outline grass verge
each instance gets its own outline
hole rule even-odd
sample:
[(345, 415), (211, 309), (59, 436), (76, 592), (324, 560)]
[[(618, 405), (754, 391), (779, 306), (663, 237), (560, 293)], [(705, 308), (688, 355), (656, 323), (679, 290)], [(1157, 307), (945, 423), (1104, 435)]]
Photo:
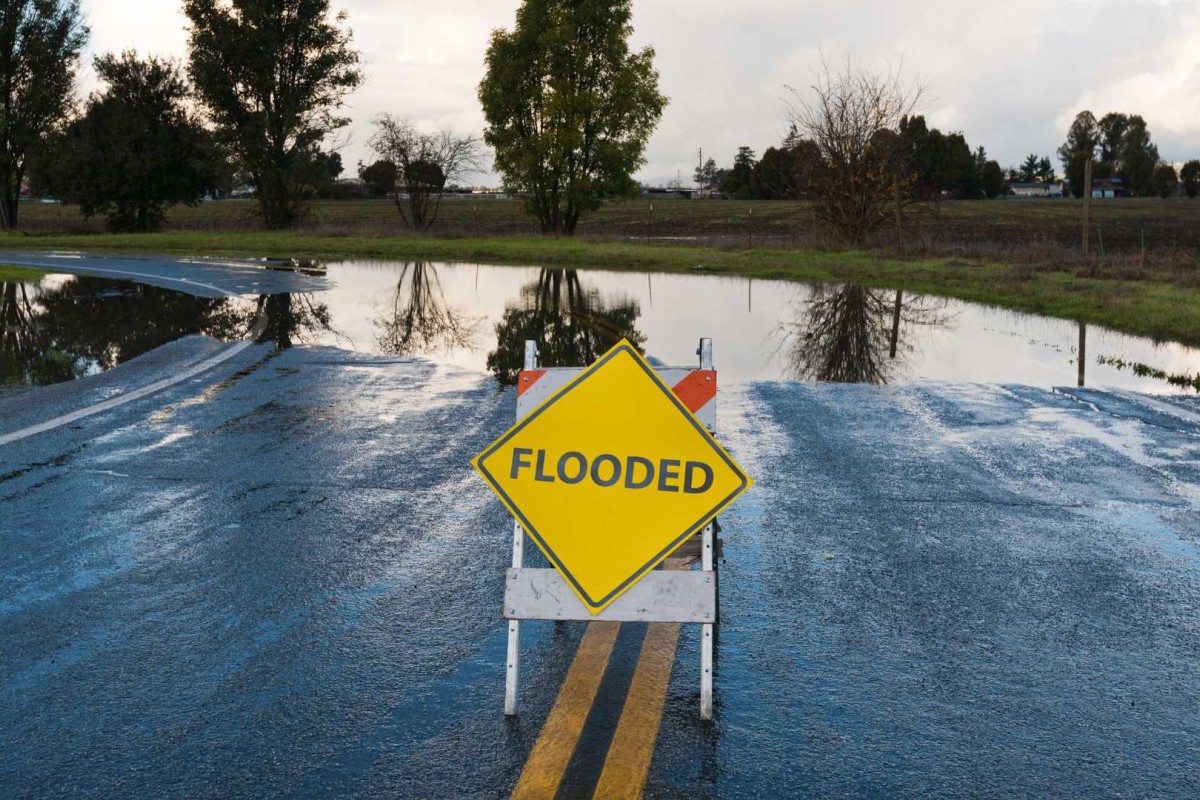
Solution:
[(0, 282), (33, 282), (42, 278), (46, 273), (38, 270), (21, 267), (7, 267), (0, 264)]
[(439, 261), (676, 273), (707, 272), (763, 279), (854, 282), (870, 286), (945, 296), (1009, 309), (1083, 321), (1142, 336), (1200, 346), (1200, 286), (1152, 277), (1134, 280), (1082, 275), (1075, 269), (1044, 267), (1033, 269), (981, 259), (935, 257), (904, 260), (874, 251), (804, 249), (740, 249), (541, 238), (452, 239), (412, 236), (383, 237), (339, 236), (304, 233), (215, 233), (187, 232), (140, 235), (0, 235), (0, 248), (19, 249), (44, 248), (226, 256)]

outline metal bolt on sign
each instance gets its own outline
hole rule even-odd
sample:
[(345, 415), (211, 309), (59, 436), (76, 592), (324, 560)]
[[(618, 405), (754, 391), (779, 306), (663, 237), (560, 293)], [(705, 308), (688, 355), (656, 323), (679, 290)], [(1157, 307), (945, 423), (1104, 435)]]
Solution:
[[(472, 461), (476, 469), (514, 516), (512, 565), (507, 574), (504, 611), (509, 622), (505, 714), (516, 715), (520, 667), (520, 623), (524, 619), (596, 621), (697, 623), (701, 625), (701, 717), (712, 719), (714, 625), (719, 621), (716, 564), (716, 516), (751, 486), (751, 480), (715, 439), (717, 384), (710, 339), (700, 340), (699, 368), (651, 366), (630, 343), (623, 341), (587, 368), (539, 368), (537, 343), (526, 342), (524, 369), (518, 376), (516, 424)], [(552, 569), (524, 568), (524, 548), (526, 536), (547, 556)], [(700, 560), (699, 570), (657, 570), (667, 557), (692, 554)]]

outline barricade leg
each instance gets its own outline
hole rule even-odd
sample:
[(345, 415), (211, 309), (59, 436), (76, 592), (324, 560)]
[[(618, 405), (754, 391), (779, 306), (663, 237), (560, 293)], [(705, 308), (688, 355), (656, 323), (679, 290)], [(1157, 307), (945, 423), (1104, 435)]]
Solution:
[[(702, 623), (700, 714), (702, 719), (711, 720), (713, 716), (714, 628), (714, 623)], [(714, 523), (710, 523), (704, 528), (702, 540), (702, 570), (713, 573), (715, 561), (714, 554)]]
[[(508, 643), (506, 665), (505, 700), (505, 714), (509, 716), (517, 715), (520, 662), (520, 621), (512, 618), (509, 622), (508, 631)], [(524, 532), (520, 524), (514, 522), (513, 545), (513, 555), (512, 564), (514, 568), (519, 569), (523, 567), (523, 556)]]

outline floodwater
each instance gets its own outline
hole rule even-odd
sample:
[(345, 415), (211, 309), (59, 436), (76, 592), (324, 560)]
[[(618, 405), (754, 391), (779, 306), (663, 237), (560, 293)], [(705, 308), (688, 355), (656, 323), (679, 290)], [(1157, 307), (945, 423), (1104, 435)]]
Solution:
[(355, 351), (418, 356), (494, 375), (501, 384), (510, 384), (521, 365), (525, 339), (540, 341), (543, 366), (587, 364), (623, 336), (643, 348), (651, 358), (674, 364), (691, 363), (698, 337), (712, 337), (723, 383), (784, 380), (887, 384), (939, 381), (1117, 388), (1153, 393), (1195, 392), (1200, 372), (1200, 349), (1124, 335), (1100, 328), (945, 299), (850, 285), (818, 285), (706, 275), (674, 275), (450, 264), (353, 261), (323, 265), (335, 288), (326, 293), (235, 300), (196, 298), (166, 290), (100, 278), (52, 275), (32, 283), (3, 283), (0, 305), (0, 387), (52, 383), (96, 373), (191, 332), (229, 339), (247, 336), (261, 311), (268, 328), (259, 336), (281, 345), (328, 344)]

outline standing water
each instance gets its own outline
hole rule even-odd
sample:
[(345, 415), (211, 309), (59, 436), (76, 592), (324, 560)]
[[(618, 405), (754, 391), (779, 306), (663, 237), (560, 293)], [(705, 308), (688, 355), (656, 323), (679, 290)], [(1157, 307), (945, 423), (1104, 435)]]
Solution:
[(270, 323), (264, 336), (283, 346), (320, 344), (385, 354), (422, 356), (494, 375), (502, 383), (511, 383), (520, 364), (525, 339), (538, 340), (546, 366), (587, 364), (620, 338), (628, 338), (654, 359), (689, 363), (698, 337), (713, 337), (723, 382), (794, 380), (885, 384), (936, 381), (1115, 387), (1153, 393), (1196, 392), (1200, 350), (1131, 336), (1075, 322), (1016, 313), (953, 300), (850, 285), (793, 283), (708, 275), (677, 275), (450, 264), (352, 261), (327, 264), (332, 291), (282, 298), (205, 299), (109, 279), (55, 275), (5, 282), (0, 297), (0, 387), (65, 381), (106, 369), (185, 334), (202, 333), (226, 339), (247, 335), (256, 316), (266, 311)]

